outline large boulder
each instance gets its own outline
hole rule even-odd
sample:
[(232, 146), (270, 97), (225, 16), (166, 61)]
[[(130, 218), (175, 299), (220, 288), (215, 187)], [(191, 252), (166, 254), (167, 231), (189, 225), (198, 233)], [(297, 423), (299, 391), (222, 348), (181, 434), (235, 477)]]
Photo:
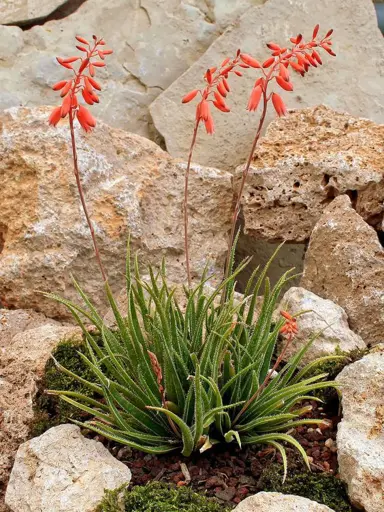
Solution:
[[(366, 221), (377, 229), (381, 230), (384, 210), (384, 127), (368, 120), (356, 118), (348, 114), (339, 113), (325, 106), (320, 106), (291, 112), (288, 116), (271, 123), (256, 152), (244, 191), (242, 203), (245, 233), (258, 239), (306, 242), (315, 224), (328, 204), (339, 194), (349, 194), (356, 210)], [(240, 182), (243, 165), (237, 169), (236, 183)]]
[[(248, 10), (235, 25), (227, 30), (192, 67), (155, 100), (150, 109), (157, 130), (163, 135), (168, 151), (175, 156), (185, 155), (189, 148), (194, 121), (194, 105), (181, 105), (181, 98), (189, 91), (203, 85), (203, 76), (207, 68), (217, 65), (227, 56), (233, 56), (238, 48), (262, 61), (270, 54), (265, 46), (270, 40), (285, 45), (291, 35), (303, 33), (306, 38), (310, 38), (315, 24), (320, 23), (322, 35), (330, 27), (335, 30), (334, 35), (336, 58), (325, 56), (322, 69), (312, 69), (303, 80), (300, 76), (294, 77), (295, 90), (293, 94), (283, 93), (289, 108), (302, 108), (323, 103), (338, 110), (347, 111), (356, 116), (367, 117), (377, 122), (384, 122), (384, 108), (382, 100), (382, 91), (384, 87), (384, 44), (382, 35), (378, 28), (374, 6), (371, 0), (268, 0), (265, 4)], [(216, 133), (214, 137), (204, 134), (202, 128), (193, 160), (204, 165), (213, 165), (234, 172), (236, 167), (244, 162), (250, 151), (251, 143), (256, 131), (258, 115), (246, 111), (246, 105), (256, 77), (261, 76), (257, 70), (247, 70), (242, 78), (231, 80), (233, 91), (227, 99), (232, 112), (228, 114), (215, 113)], [(275, 115), (272, 106), (267, 119), (267, 124)], [(355, 72), (358, 61), (359, 73)]]
[(338, 427), (337, 441), (339, 469), (340, 477), (347, 483), (349, 496), (353, 504), (367, 512), (382, 512), (384, 508), (384, 357), (384, 346), (381, 351), (377, 349), (362, 359), (346, 367), (337, 378), (342, 394), (342, 400), (343, 418)]
[(63, 325), (59, 323), (33, 311), (16, 310), (12, 311), (0, 309), (0, 510), (2, 510), (2, 497), (16, 451), (19, 445), (27, 439), (30, 431), (30, 425), (34, 415), (33, 410), (33, 403), (37, 390), (37, 382), (42, 376), (45, 365), (52, 351), (61, 340), (72, 339), (82, 336), (80, 329), (69, 325)]
[[(252, 5), (261, 3), (265, 0), (213, 0), (209, 2), (190, 0), (108, 0), (108, 9), (104, 0), (87, 0), (72, 14), (62, 19), (50, 21), (41, 26), (35, 26), (22, 34), (22, 46), (17, 53), (4, 60), (0, 59), (0, 80), (1, 86), (0, 109), (20, 105), (37, 106), (43, 104), (53, 104), (58, 101), (57, 94), (50, 89), (54, 83), (69, 76), (68, 71), (57, 64), (55, 56), (71, 56), (77, 52), (74, 38), (76, 34), (91, 38), (93, 34), (102, 35), (114, 53), (108, 61), (108, 67), (99, 73), (104, 84), (100, 103), (95, 110), (98, 117), (113, 126), (125, 129), (148, 137), (154, 132), (147, 106), (165, 89), (197, 60), (225, 28)], [(42, 4), (64, 3), (60, 0), (25, 0), (17, 1), (7, 0), (8, 5), (37, 3), (42, 14)]]
[[(66, 316), (66, 310), (54, 301), (48, 300), (35, 290), (54, 292), (76, 300), (78, 296), (72, 284), (72, 273), (98, 307), (103, 308), (105, 299), (88, 229), (80, 204), (73, 174), (69, 129), (65, 121), (55, 129), (48, 126), (47, 119), (50, 109), (46, 107), (33, 109), (23, 108), (9, 110), (0, 117), (0, 180), (2, 184), (0, 224), (0, 298), (5, 305), (19, 308), (29, 307), (53, 317)], [(108, 126), (100, 122), (94, 132), (88, 136), (76, 127), (79, 167), (91, 216), (93, 220), (103, 262), (107, 271), (112, 289), (120, 291), (124, 284), (124, 272), (127, 238), (130, 233), (133, 251), (141, 249), (140, 263), (160, 264), (162, 257), (166, 257), (169, 276), (174, 282), (183, 282), (185, 278), (184, 259), (183, 216), (182, 210), (185, 164), (175, 160), (149, 140)], [(210, 272), (221, 272), (227, 247), (227, 234), (230, 224), (232, 204), (232, 176), (227, 172), (195, 165), (191, 171), (190, 194), (190, 217), (191, 265), (194, 275), (200, 274), (208, 262)]]
[(7, 489), (5, 501), (13, 512), (93, 512), (102, 499), (106, 489), (112, 490), (129, 483), (131, 476), (129, 468), (113, 457), (107, 449), (99, 442), (85, 438), (81, 433), (80, 428), (74, 425), (65, 424), (52, 428), (40, 436), (24, 443), (18, 450)]
[(67, 1), (65, 0), (2, 0), (0, 6), (0, 25), (5, 24), (21, 24), (46, 17)]
[(234, 512), (317, 512), (334, 512), (333, 510), (326, 506), (313, 501), (306, 498), (294, 495), (289, 495), (273, 492), (260, 492), (260, 493), (245, 499), (234, 509)]
[(277, 309), (278, 314), (282, 309), (293, 314), (306, 311), (297, 320), (299, 332), (295, 337), (294, 341), (288, 348), (285, 353), (285, 360), (287, 360), (310, 341), (313, 336), (317, 335), (302, 361), (303, 365), (321, 357), (341, 353), (339, 352), (348, 353), (357, 349), (365, 349), (366, 345), (360, 336), (356, 334), (349, 328), (347, 315), (342, 308), (330, 300), (323, 299), (315, 294), (301, 287), (291, 287), (284, 295)]
[(303, 276), (301, 282), (301, 286), (325, 299), (330, 299), (344, 309), (348, 316), (351, 329), (362, 337), (366, 344), (374, 344), (384, 341), (384, 251), (377, 234), (373, 228), (369, 226), (353, 208), (348, 195), (340, 195), (325, 210), (313, 230), (305, 257)]

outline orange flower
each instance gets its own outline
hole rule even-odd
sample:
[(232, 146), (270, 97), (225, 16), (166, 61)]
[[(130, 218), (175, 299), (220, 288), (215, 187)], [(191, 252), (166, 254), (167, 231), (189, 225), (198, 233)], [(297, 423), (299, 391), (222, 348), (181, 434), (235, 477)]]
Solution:
[[(182, 103), (188, 103), (194, 99), (199, 92), (202, 99), (197, 105), (195, 119), (197, 124), (196, 129), (199, 123), (203, 121), (208, 134), (214, 134), (214, 123), (212, 115), (210, 111), (210, 102), (216, 108), (222, 112), (227, 113), (231, 111), (224, 100), (230, 91), (229, 85), (227, 81), (228, 76), (232, 72), (241, 76), (240, 72), (236, 70), (236, 66), (244, 66), (240, 60), (244, 62), (249, 58), (254, 68), (257, 62), (249, 56), (244, 56), (238, 51), (236, 57), (232, 60), (229, 58), (224, 59), (219, 67), (213, 67), (208, 69), (204, 75), (204, 79), (207, 83), (206, 87), (202, 90), (195, 89), (186, 94), (182, 99)], [(248, 62), (245, 66), (248, 67)], [(213, 98), (210, 97), (213, 93)]]
[[(63, 99), (61, 107), (56, 107), (52, 112), (49, 118), (49, 124), (55, 127), (61, 118), (65, 118), (71, 111), (71, 115), (76, 116), (80, 124), (87, 132), (96, 126), (96, 121), (87, 109), (79, 105), (77, 95), (80, 91), (86, 104), (92, 105), (99, 102), (99, 98), (94, 90), (102, 90), (100, 84), (92, 78), (95, 74), (95, 67), (100, 68), (105, 66), (104, 60), (106, 55), (110, 55), (113, 51), (108, 49), (100, 50), (98, 46), (106, 44), (104, 40), (93, 36), (94, 43), (92, 47), (88, 41), (80, 36), (76, 36), (76, 40), (85, 46), (76, 45), (77, 49), (86, 55), (82, 57), (78, 56), (63, 58), (56, 57), (60, 65), (76, 73), (74, 79), (60, 81), (53, 85), (53, 90), (58, 91)], [(73, 63), (81, 61), (77, 72), (73, 67)], [(96, 58), (101, 58), (101, 60), (92, 60)]]
[(87, 132), (91, 131), (96, 125), (96, 121), (95, 119), (91, 114), (88, 109), (81, 105), (79, 105), (79, 107), (76, 113), (77, 117), (78, 120), (83, 129)]
[(247, 110), (251, 111), (255, 111), (258, 107), (262, 94), (262, 88), (259, 84), (258, 86), (254, 87), (251, 93), (251, 95), (248, 103)]
[(285, 116), (287, 112), (286, 107), (283, 100), (282, 100), (281, 96), (276, 93), (272, 93), (272, 102), (276, 112), (279, 117), (284, 116)]

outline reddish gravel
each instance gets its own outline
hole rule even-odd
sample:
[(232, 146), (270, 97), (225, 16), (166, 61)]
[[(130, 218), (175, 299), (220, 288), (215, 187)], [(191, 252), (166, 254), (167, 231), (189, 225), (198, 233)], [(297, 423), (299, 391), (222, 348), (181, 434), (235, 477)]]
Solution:
[[(261, 446), (249, 446), (241, 450), (233, 444), (216, 447), (202, 454), (196, 454), (189, 458), (185, 458), (179, 454), (158, 456), (146, 454), (108, 442), (99, 437), (116, 457), (128, 465), (132, 472), (132, 486), (141, 485), (154, 480), (174, 483), (178, 485), (189, 485), (195, 490), (217, 498), (228, 505), (234, 506), (249, 495), (259, 491), (258, 482), (265, 468), (273, 462), (281, 462), (281, 456), (273, 449)], [(337, 424), (340, 418), (324, 411), (316, 401), (307, 402), (314, 408), (306, 417), (323, 418), (329, 420), (329, 428), (323, 428), (299, 427), (290, 433), (301, 443), (310, 459), (312, 472), (320, 472), (337, 473), (337, 456), (335, 444)], [(287, 447), (287, 452), (290, 459), (298, 461), (295, 451)]]

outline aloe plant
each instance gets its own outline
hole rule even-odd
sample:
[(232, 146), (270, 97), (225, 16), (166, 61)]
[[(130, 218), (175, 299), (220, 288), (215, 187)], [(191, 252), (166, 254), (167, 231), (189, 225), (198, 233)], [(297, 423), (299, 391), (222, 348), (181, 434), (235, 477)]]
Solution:
[[(326, 374), (307, 377), (313, 366), (335, 357), (324, 357), (299, 370), (300, 362), (313, 339), (284, 364), (275, 356), (280, 331), (285, 332), (286, 318), (275, 321), (273, 315), (282, 288), (293, 278), (292, 271), (286, 272), (272, 288), (266, 276), (269, 264), (261, 271), (256, 268), (249, 281), (244, 295), (240, 300), (235, 292), (236, 278), (249, 262), (244, 261), (220, 284), (214, 288), (207, 287), (208, 278), (205, 274), (194, 288), (185, 287), (181, 290), (168, 284), (164, 265), (156, 274), (150, 266), (148, 279), (141, 277), (137, 257), (132, 264), (128, 251), (126, 271), (126, 310), (120, 311), (107, 283), (106, 291), (115, 319), (115, 328), (108, 327), (79, 285), (75, 284), (84, 303), (83, 307), (51, 294), (47, 295), (67, 306), (83, 330), (89, 354), (79, 354), (96, 378), (91, 382), (58, 365), (59, 369), (70, 374), (99, 395), (100, 401), (80, 393), (50, 390), (67, 402), (90, 414), (92, 419), (84, 423), (77, 423), (112, 440), (149, 453), (158, 454), (178, 450), (186, 457), (196, 450), (205, 451), (216, 443), (269, 444), (281, 453), (285, 470), (287, 466), (286, 445), (294, 446), (309, 464), (304, 448), (286, 431), (303, 424), (319, 424), (322, 420), (302, 418), (309, 408), (301, 405), (316, 390), (334, 385), (326, 380)], [(101, 333), (102, 343), (96, 342), (85, 325), (90, 322)], [(181, 307), (180, 293), (186, 306)], [(279, 370), (272, 375), (271, 366)], [(233, 267), (234, 251), (230, 262)], [(263, 298), (258, 296), (263, 289)]]

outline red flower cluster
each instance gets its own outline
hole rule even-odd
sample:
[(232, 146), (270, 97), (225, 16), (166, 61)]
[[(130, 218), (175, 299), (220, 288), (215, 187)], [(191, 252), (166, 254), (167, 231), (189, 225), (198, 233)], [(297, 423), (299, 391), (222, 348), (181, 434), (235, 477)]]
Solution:
[(295, 336), (298, 332), (297, 320), (288, 313), (284, 311), (280, 311), (280, 313), (286, 320), (285, 324), (284, 324), (280, 330), (281, 334), (285, 335), (288, 341), (292, 341)]
[(230, 73), (234, 73), (238, 76), (242, 76), (242, 72), (234, 68), (238, 66), (245, 68), (251, 67), (240, 60), (240, 49), (238, 51), (235, 59), (226, 58), (221, 64), (219, 68), (215, 67), (208, 69), (204, 76), (207, 86), (202, 90), (195, 89), (191, 91), (182, 98), (182, 103), (187, 103), (194, 99), (199, 92), (201, 96), (201, 100), (196, 107), (196, 119), (197, 125), (200, 121), (204, 122), (207, 133), (214, 134), (214, 124), (212, 115), (210, 109), (210, 102), (219, 110), (223, 112), (231, 112), (225, 101), (225, 99), (230, 91), (230, 88), (227, 80)]
[(289, 92), (293, 91), (293, 85), (290, 79), (289, 68), (304, 76), (310, 67), (317, 67), (322, 64), (322, 60), (318, 52), (315, 48), (321, 48), (328, 52), (332, 57), (336, 55), (331, 48), (332, 44), (331, 37), (334, 30), (329, 30), (323, 39), (317, 40), (320, 25), (316, 25), (310, 42), (304, 42), (301, 34), (290, 39), (293, 46), (289, 49), (285, 47), (281, 47), (275, 43), (270, 43), (266, 45), (272, 53), (270, 57), (262, 63), (260, 63), (246, 54), (239, 54), (244, 63), (249, 64), (249, 59), (252, 59), (253, 67), (260, 68), (264, 76), (255, 82), (247, 107), (248, 111), (255, 111), (257, 108), (264, 93), (266, 102), (270, 99), (278, 116), (282, 116), (286, 114), (287, 110), (283, 100), (280, 95), (274, 92), (267, 98), (266, 93), (269, 82), (275, 80), (278, 86), (282, 89)]
[[(96, 121), (87, 108), (78, 103), (77, 95), (81, 92), (83, 99), (87, 104), (92, 105), (99, 102), (99, 98), (96, 92), (101, 90), (101, 86), (94, 78), (97, 69), (105, 66), (104, 60), (106, 55), (112, 54), (113, 50), (103, 49), (105, 40), (97, 38), (94, 34), (93, 39), (94, 41), (92, 46), (87, 40), (80, 36), (76, 36), (77, 41), (82, 44), (75, 47), (80, 51), (85, 53), (85, 57), (76, 56), (63, 59), (58, 57), (57, 60), (61, 66), (73, 71), (74, 75), (73, 79), (60, 81), (53, 86), (53, 90), (59, 91), (63, 101), (61, 106), (54, 108), (49, 118), (49, 125), (56, 126), (61, 119), (66, 117), (70, 113), (74, 112), (80, 124), (86, 132), (91, 131), (96, 125)], [(77, 71), (73, 68), (73, 64), (79, 61), (80, 65)], [(98, 58), (102, 60), (92, 61), (95, 58)], [(88, 71), (88, 75), (84, 74)]]

